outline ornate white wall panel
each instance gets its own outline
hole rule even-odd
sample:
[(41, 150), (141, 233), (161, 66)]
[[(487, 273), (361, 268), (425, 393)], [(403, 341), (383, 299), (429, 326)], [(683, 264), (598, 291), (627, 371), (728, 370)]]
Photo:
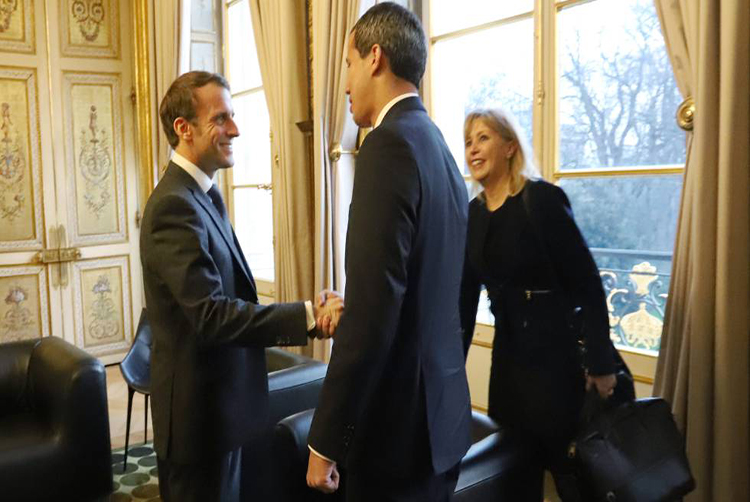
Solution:
[(120, 58), (119, 33), (119, 22), (118, 1), (106, 0), (62, 0), (60, 21), (61, 53), (65, 56), (96, 58)]
[(43, 336), (49, 336), (49, 307), (46, 275), (44, 266), (13, 266), (11, 267), (0, 267), (0, 329), (0, 343), (29, 339), (39, 338)]
[(35, 53), (34, 25), (34, 12), (32, 0), (0, 0), (0, 51), (28, 53)]
[(122, 152), (124, 143), (123, 138), (120, 76), (115, 74), (74, 73), (67, 72), (63, 75), (64, 89), (65, 143), (67, 166), (75, 172), (68, 172), (69, 198), (68, 225), (72, 245), (92, 245), (125, 241), (127, 237), (127, 227), (125, 222), (126, 206)]
[(73, 284), (75, 331), (76, 345), (94, 355), (100, 356), (127, 349), (130, 343), (132, 333), (131, 320), (129, 257), (125, 256), (79, 261), (73, 265)]
[(41, 206), (41, 171), (36, 78), (35, 69), (23, 68), (0, 67), (0, 229), (0, 251), (34, 250), (42, 248), (43, 222)]

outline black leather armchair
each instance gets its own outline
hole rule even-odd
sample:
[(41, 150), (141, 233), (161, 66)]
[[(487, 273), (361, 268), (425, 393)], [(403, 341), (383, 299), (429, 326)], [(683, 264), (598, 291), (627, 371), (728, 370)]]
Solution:
[[(526, 463), (523, 453), (509, 443), (505, 442), (502, 433), (491, 419), (481, 413), (472, 412), (472, 446), (461, 462), (461, 469), (454, 497), (455, 502), (495, 502), (529, 500), (527, 491), (530, 485), (524, 482), (526, 474)], [(314, 410), (307, 410), (280, 421), (275, 428), (274, 439), (274, 461), (276, 474), (273, 499), (280, 502), (315, 502), (320, 501), (335, 502), (343, 500), (342, 493), (345, 487), (332, 495), (325, 495), (307, 487), (305, 478), (309, 454), (307, 439)]]
[(44, 339), (0, 344), (0, 490), (2, 499), (17, 502), (31, 501), (36, 502), (64, 500), (89, 501), (106, 497), (112, 490), (111, 456), (105, 370), (101, 362), (59, 338), (49, 337)]
[[(266, 360), (268, 375), (269, 399), (269, 418), (266, 431), (253, 447), (270, 447), (270, 443), (273, 438), (273, 430), (276, 423), (285, 417), (316, 406), (328, 366), (319, 361), (275, 347), (266, 349)], [(259, 464), (249, 461), (243, 461), (242, 466), (243, 474), (242, 489), (243, 495), (254, 500), (276, 500), (271, 482), (258, 487), (245, 479), (257, 479), (258, 471), (268, 479), (275, 479), (276, 473), (268, 459), (270, 451)]]
[(327, 369), (327, 365), (323, 363), (302, 355), (294, 354), (279, 348), (267, 348), (266, 352), (269, 392), (269, 424), (272, 428), (279, 420), (303, 410), (316, 407)]

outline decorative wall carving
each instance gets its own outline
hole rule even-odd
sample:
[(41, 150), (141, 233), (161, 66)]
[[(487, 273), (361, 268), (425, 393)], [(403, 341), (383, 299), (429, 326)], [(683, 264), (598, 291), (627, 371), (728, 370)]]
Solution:
[(76, 345), (95, 355), (103, 355), (126, 349), (131, 338), (131, 316), (129, 282), (129, 264), (127, 256), (116, 257), (74, 262), (73, 284), (76, 336)]
[(61, 49), (62, 55), (73, 56), (115, 58), (120, 58), (118, 0), (62, 0), (60, 18), (61, 25), (60, 29), (62, 41)]
[(121, 105), (120, 75), (102, 74), (64, 73), (66, 151), (69, 168), (74, 168), (75, 172), (69, 174), (69, 197), (74, 198), (68, 212), (72, 245), (109, 243), (126, 239), (124, 180), (122, 153), (123, 137)]
[(6, 267), (0, 268), (0, 343), (37, 338), (49, 335), (49, 318), (47, 295), (46, 277), (43, 266), (32, 267)]
[(0, 67), (0, 224), (3, 230), (0, 240), (0, 251), (7, 250), (38, 249), (42, 247), (41, 176), (35, 70), (29, 69)]
[(33, 7), (33, 0), (0, 0), (0, 51), (31, 53), (35, 51), (33, 31), (34, 26)]

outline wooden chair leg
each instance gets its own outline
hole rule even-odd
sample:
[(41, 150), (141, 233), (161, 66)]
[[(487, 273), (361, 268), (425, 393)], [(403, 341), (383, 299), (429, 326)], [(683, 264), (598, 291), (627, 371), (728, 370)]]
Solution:
[(125, 445), (123, 465), (123, 474), (126, 470), (127, 466), (127, 461), (129, 441), (130, 424), (131, 420), (132, 404), (134, 394), (134, 390), (129, 387), (128, 390), (128, 407), (127, 411), (126, 434)]
[(145, 402), (144, 423), (144, 446), (147, 442), (148, 434), (148, 412), (149, 394), (145, 394)]

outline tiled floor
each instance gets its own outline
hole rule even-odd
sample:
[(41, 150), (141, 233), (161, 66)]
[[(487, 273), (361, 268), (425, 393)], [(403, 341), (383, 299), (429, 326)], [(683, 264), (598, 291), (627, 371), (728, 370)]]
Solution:
[[(124, 446), (125, 442), (128, 394), (128, 388), (120, 373), (119, 365), (106, 366), (108, 404), (109, 408), (110, 432), (113, 449)], [(136, 393), (133, 399), (133, 405), (130, 435), (130, 445), (137, 445), (143, 443), (144, 439), (144, 395)], [(151, 408), (149, 403), (148, 432), (149, 441), (153, 439), (153, 430), (150, 416)]]

